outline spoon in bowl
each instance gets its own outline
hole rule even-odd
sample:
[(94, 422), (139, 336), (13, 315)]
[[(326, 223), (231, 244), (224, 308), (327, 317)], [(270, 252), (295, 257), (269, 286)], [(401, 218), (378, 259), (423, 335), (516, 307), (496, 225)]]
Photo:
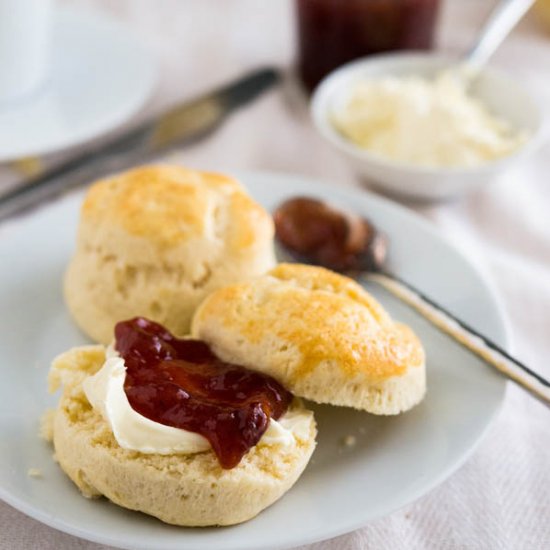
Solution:
[(550, 382), (513, 357), (498, 345), (458, 318), (452, 313), (411, 285), (385, 269), (388, 241), (369, 221), (354, 214), (336, 208), (315, 198), (297, 197), (281, 203), (274, 213), (276, 237), (282, 248), (293, 260), (318, 265), (347, 274), (359, 282), (370, 281), (378, 284), (419, 313), (434, 325), (484, 361), (521, 386), (546, 405), (550, 405)]
[(487, 63), (488, 60), (500, 45), (504, 39), (533, 5), (536, 0), (501, 0), (490, 15), (476, 41), (464, 57), (463, 64), (467, 65), (474, 73)]
[(518, 23), (534, 4), (536, 0), (500, 0), (485, 22), (474, 43), (455, 65), (448, 68), (447, 72), (451, 73), (462, 82), (463, 87), (471, 85), (491, 57), (511, 31)]

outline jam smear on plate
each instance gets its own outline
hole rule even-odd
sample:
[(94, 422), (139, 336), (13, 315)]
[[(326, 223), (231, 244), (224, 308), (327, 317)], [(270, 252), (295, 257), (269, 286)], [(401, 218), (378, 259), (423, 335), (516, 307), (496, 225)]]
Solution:
[(115, 328), (115, 348), (126, 362), (126, 375), (124, 390), (133, 409), (143, 416), (161, 424), (201, 434), (209, 441), (222, 467), (227, 469), (235, 467), (249, 450), (257, 444), (268, 427), (271, 418), (278, 419), (285, 413), (292, 399), (292, 394), (271, 377), (242, 367), (224, 362), (216, 356), (205, 342), (198, 340), (176, 338), (162, 326), (144, 318), (138, 317), (117, 324)]

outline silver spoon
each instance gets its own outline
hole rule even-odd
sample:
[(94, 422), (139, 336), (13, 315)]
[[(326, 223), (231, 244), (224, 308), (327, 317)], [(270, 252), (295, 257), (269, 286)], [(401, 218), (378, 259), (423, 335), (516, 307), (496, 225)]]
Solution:
[(494, 10), (491, 13), (478, 36), (477, 40), (464, 57), (464, 62), (470, 67), (476, 70), (486, 64), (488, 60), (506, 37), (531, 7), (536, 0), (501, 0)]
[(305, 197), (298, 197), (281, 204), (274, 213), (277, 240), (283, 251), (294, 260), (320, 265), (345, 273), (360, 282), (368, 281), (377, 283), (418, 312), (434, 325), (484, 361), (521, 386), (545, 405), (550, 405), (550, 382), (512, 356), (501, 347), (414, 287), (388, 271), (385, 266), (387, 241), (368, 221), (352, 214), (338, 210), (318, 200)]

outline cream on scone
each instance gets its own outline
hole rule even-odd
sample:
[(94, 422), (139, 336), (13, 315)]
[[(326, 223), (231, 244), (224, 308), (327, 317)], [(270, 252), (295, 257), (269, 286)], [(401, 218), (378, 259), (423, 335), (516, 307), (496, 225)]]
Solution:
[(216, 354), (224, 360), (259, 370), (275, 378), (295, 395), (317, 402), (351, 407), (382, 415), (393, 415), (409, 409), (421, 401), (426, 391), (425, 356), (421, 343), (409, 327), (394, 321), (378, 302), (353, 280), (323, 268), (294, 264), (280, 264), (271, 271), (248, 282), (225, 287), (208, 296), (197, 310), (192, 323), (192, 335), (208, 343)]
[(91, 186), (82, 205), (76, 250), (65, 275), (65, 296), (67, 305), (74, 319), (84, 332), (97, 342), (109, 344), (115, 322), (138, 315), (160, 322), (177, 335), (187, 334), (194, 310), (206, 295), (224, 285), (243, 281), (265, 272), (275, 264), (273, 249), (273, 223), (268, 213), (249, 197), (238, 181), (225, 175), (190, 170), (179, 166), (158, 165), (143, 167), (109, 177)]
[[(101, 406), (93, 407), (86, 394), (90, 392), (90, 382), (106, 364), (106, 349), (97, 345), (72, 349), (55, 359), (49, 377), (51, 392), (63, 385), (63, 393), (58, 406), (51, 418), (52, 428), (50, 432), (55, 449), (56, 458), (62, 468), (86, 497), (104, 496), (120, 506), (149, 514), (171, 524), (186, 526), (230, 525), (248, 520), (278, 499), (294, 484), (307, 464), (315, 447), (316, 428), (312, 414), (296, 400), (278, 422), (287, 433), (286, 437), (265, 433), (260, 442), (245, 455), (237, 466), (230, 469), (222, 468), (214, 452), (191, 438), (188, 451), (155, 453), (153, 449), (139, 451), (121, 446), (115, 437), (111, 424), (113, 417), (106, 418)], [(97, 393), (95, 397), (105, 398), (104, 405), (108, 408), (112, 405), (107, 398)], [(148, 441), (154, 445), (157, 440), (153, 437)]]

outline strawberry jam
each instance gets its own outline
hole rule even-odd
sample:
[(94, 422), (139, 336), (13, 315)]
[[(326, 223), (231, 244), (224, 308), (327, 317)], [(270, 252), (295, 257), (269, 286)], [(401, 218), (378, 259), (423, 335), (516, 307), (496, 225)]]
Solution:
[(249, 450), (257, 444), (268, 427), (271, 418), (277, 419), (285, 413), (292, 399), (292, 394), (271, 377), (242, 367), (224, 362), (214, 355), (207, 344), (199, 340), (177, 339), (161, 325), (140, 317), (118, 323), (115, 328), (115, 347), (125, 361), (126, 373), (124, 389), (132, 408), (141, 415), (161, 424), (201, 434), (209, 441), (222, 467), (227, 469), (235, 467)]
[(340, 272), (371, 270), (375, 271), (382, 268), (386, 257), (387, 245), (386, 239), (368, 220), (332, 206), (322, 201), (307, 197), (295, 197), (283, 202), (274, 213), (276, 237), (279, 243), (297, 260), (322, 266)]

